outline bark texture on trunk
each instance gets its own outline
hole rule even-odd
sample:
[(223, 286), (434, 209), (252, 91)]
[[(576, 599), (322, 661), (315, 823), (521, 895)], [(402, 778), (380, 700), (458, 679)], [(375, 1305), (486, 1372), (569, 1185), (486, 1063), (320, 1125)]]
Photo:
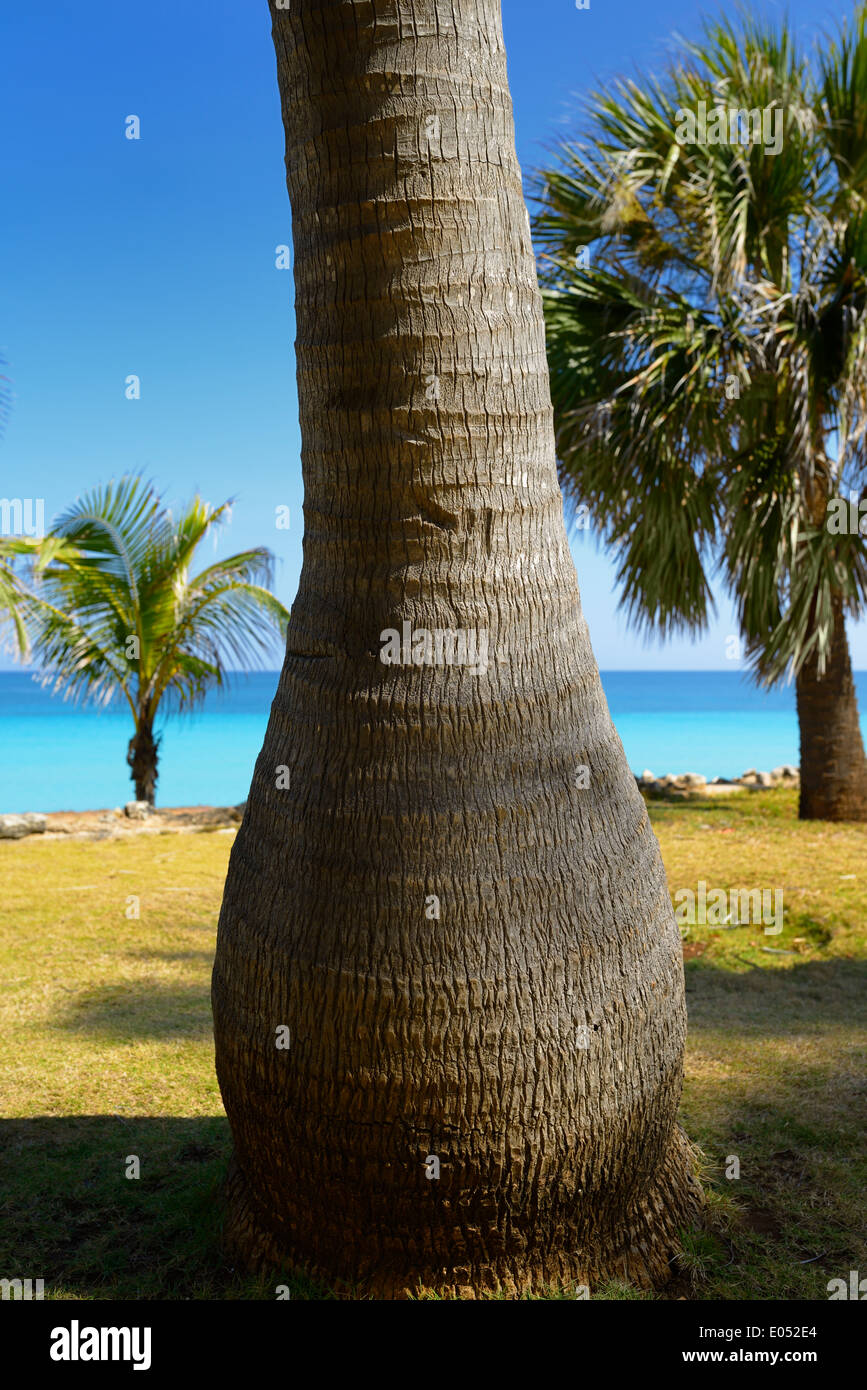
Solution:
[[(541, 304), (515, 146), (498, 0), (302, 0), (273, 14), (295, 248), (298, 378), (305, 489), (304, 562), (276, 698), (229, 868), (212, 979), (217, 1072), (235, 1143), (226, 1237), (236, 1258), (255, 1268), (277, 1263), (392, 1298), (423, 1284), (462, 1295), (619, 1274), (645, 1284), (662, 1280), (699, 1200), (677, 1118), (686, 1022), (681, 948), (656, 839), (606, 706), (580, 605), (558, 489)], [(382, 632), (474, 632), (476, 662), (428, 664), (424, 637), (415, 639), (420, 664), (383, 664)]]
[(158, 755), (159, 739), (154, 737), (153, 726), (147, 722), (142, 720), (128, 744), (127, 759), (135, 789), (136, 800), (146, 801), (153, 805), (155, 801), (155, 790), (158, 777)]
[(823, 675), (819, 677), (815, 656), (806, 662), (797, 676), (796, 687), (800, 740), (800, 791), (799, 814), (802, 819), (821, 819), (833, 821), (862, 821), (867, 819), (867, 769), (845, 625), (842, 597), (836, 594), (832, 600), (834, 621), (830, 650)]

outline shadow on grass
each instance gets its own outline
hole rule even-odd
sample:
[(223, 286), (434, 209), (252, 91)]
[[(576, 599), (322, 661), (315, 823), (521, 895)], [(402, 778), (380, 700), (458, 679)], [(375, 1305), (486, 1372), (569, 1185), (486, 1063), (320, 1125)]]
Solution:
[(867, 1045), (867, 963), (857, 959), (799, 960), (788, 969), (757, 965), (737, 972), (704, 955), (686, 965), (690, 1037), (683, 1114), (686, 1130), (704, 1149), (707, 1179), (713, 1182), (723, 1210), (733, 1203), (736, 1216), (721, 1259), (716, 1261), (702, 1297), (761, 1299), (828, 1299), (827, 1282), (865, 1264), (867, 1248), (863, 1235), (863, 1191), (867, 1176), (863, 1139), (867, 1123), (867, 1086), (864, 1061)]
[(124, 953), (125, 957), (147, 960), (156, 960), (170, 962), (194, 962), (212, 966), (214, 958), (214, 949), (212, 945), (209, 949), (194, 948), (170, 951), (145, 948), (127, 949)]
[(781, 1037), (843, 1024), (848, 1029), (867, 1025), (867, 960), (838, 958), (814, 961), (793, 960), (790, 970), (756, 964), (745, 970), (725, 969), (722, 962), (706, 955), (688, 962), (685, 970), (689, 1016), (695, 1024), (731, 1027)]
[(144, 1038), (180, 1038), (205, 1039), (212, 1035), (212, 1020), (208, 986), (198, 983), (188, 985), (175, 983), (167, 984), (143, 980), (116, 983), (78, 991), (54, 1023), (55, 1027), (73, 1032), (91, 1034), (109, 1041), (127, 1042)]
[[(864, 1186), (863, 1123), (867, 1086), (855, 1056), (859, 1022), (866, 1019), (867, 964), (857, 960), (798, 961), (786, 970), (758, 966), (735, 972), (702, 957), (687, 966), (694, 1069), (708, 1056), (713, 1069), (688, 1081), (685, 1108), (686, 1129), (706, 1150), (720, 1194), (735, 1197), (746, 1214), (713, 1261), (700, 1297), (825, 1299), (827, 1280), (863, 1266), (867, 1253), (860, 1234)], [(229, 1155), (229, 1133), (225, 1117), (177, 1118), (101, 1116), (0, 1120), (0, 1277), (43, 1278), (50, 1299), (274, 1299), (277, 1283), (289, 1284), (294, 1299), (327, 1299), (328, 1293), (279, 1273), (253, 1279), (230, 1268), (221, 1249), (222, 1186)], [(208, 1036), (211, 1028), (206, 987), (135, 982), (76, 995), (61, 1026), (119, 1038)], [(726, 1182), (722, 1172), (731, 1154), (739, 1157), (742, 1175), (737, 1183)], [(762, 1039), (795, 1045), (772, 1055), (762, 1049)], [(140, 1179), (125, 1177), (131, 1155), (141, 1160)], [(811, 1041), (824, 1045), (824, 1054), (813, 1055)], [(705, 1117), (697, 1124), (693, 1106)]]
[[(231, 1146), (226, 1118), (126, 1118), (108, 1115), (0, 1120), (0, 1277), (44, 1278), (46, 1299), (275, 1300), (277, 1284), (289, 1284), (292, 1299), (324, 1299), (330, 1295), (303, 1281), (276, 1273), (254, 1278), (231, 1269), (221, 1248), (223, 1183)], [(140, 1159), (140, 1178), (126, 1178), (129, 1157)]]

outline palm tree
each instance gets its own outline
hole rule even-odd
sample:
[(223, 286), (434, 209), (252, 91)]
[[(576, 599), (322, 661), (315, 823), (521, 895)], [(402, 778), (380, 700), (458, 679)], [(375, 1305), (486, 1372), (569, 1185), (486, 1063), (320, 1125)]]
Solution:
[(271, 5), (295, 246), (298, 375), (305, 492), (304, 561), (282, 674), (228, 872), (212, 977), (217, 1071), (235, 1145), (225, 1230), (233, 1260), (252, 1266), (282, 1265), (391, 1298), (423, 1284), (463, 1293), (621, 1274), (643, 1283), (663, 1280), (698, 1201), (677, 1116), (685, 1030), (682, 952), (656, 840), (606, 705), (581, 609), (557, 480), (541, 303), (515, 145), (498, 2), (413, 0), (392, 18), (361, 0), (317, 11)]
[(116, 697), (127, 700), (135, 727), (126, 753), (137, 799), (154, 803), (157, 778), (159, 736), (155, 731), (157, 717), (166, 707), (192, 708), (211, 686), (225, 684), (228, 661), (245, 668), (269, 651), (276, 632), (284, 630), (289, 613), (264, 585), (271, 582), (272, 557), (268, 549), (256, 548), (219, 560), (192, 575), (191, 568), (198, 548), (214, 527), (227, 522), (230, 503), (214, 508), (197, 496), (176, 517), (162, 505), (153, 488), (138, 477), (125, 477), (83, 496), (56, 520), (42, 542), (21, 540), (11, 545), (18, 556), (30, 557), (29, 583), (13, 570), (16, 588), (9, 605), (47, 682), (69, 697), (104, 705)]
[(717, 565), (736, 602), (747, 654), (757, 679), (767, 684), (795, 676), (801, 739), (801, 817), (867, 819), (867, 775), (844, 619), (864, 612), (867, 572), (861, 535), (835, 532), (834, 499), (866, 484), (867, 360), (867, 42), (864, 8), (812, 69), (785, 25), (708, 23), (701, 43), (684, 47), (661, 79), (622, 81), (590, 97), (586, 111), (586, 138), (561, 148), (558, 163), (540, 179), (537, 231), (547, 252), (544, 299), (561, 479), (569, 501), (589, 506), (605, 540), (617, 553), (624, 605), (634, 622), (660, 632), (703, 629), (708, 619), (711, 569)]

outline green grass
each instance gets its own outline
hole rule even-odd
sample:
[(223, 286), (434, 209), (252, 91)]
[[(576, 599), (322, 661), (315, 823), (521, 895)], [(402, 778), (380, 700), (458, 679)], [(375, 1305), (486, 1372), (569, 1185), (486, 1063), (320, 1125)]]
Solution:
[[(148, 836), (122, 842), (40, 841), (0, 844), (3, 898), (0, 944), (3, 1118), (0, 1122), (0, 1276), (44, 1278), (49, 1298), (271, 1299), (278, 1283), (290, 1283), (293, 1298), (328, 1298), (328, 1292), (277, 1274), (254, 1280), (229, 1268), (220, 1247), (221, 1187), (230, 1145), (214, 1069), (208, 988), (215, 929), (231, 834)], [(711, 801), (653, 802), (649, 811), (661, 843), (672, 893), (704, 881), (713, 888), (775, 887), (784, 889), (785, 930), (767, 938), (756, 925), (720, 931), (691, 925), (685, 937), (690, 1032), (682, 1119), (694, 1143), (709, 1201), (707, 1226), (686, 1238), (673, 1283), (663, 1296), (708, 1299), (827, 1299), (826, 1281), (867, 1267), (861, 1217), (867, 1170), (863, 1141), (867, 1095), (867, 875), (864, 828), (797, 823), (794, 792), (775, 790)], [(596, 1299), (648, 1298), (620, 1283), (590, 1291)], [(124, 1176), (131, 1155), (140, 1159), (141, 1179)], [(735, 1157), (741, 1168), (737, 1181), (724, 1175)], [(548, 1299), (575, 1297), (570, 1290), (550, 1290)]]

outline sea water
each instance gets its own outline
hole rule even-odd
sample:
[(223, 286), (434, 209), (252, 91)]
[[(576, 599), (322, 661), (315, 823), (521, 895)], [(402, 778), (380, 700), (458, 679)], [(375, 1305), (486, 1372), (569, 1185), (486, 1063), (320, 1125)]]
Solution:
[[(638, 774), (647, 768), (657, 774), (690, 771), (712, 776), (734, 777), (751, 767), (766, 770), (799, 760), (794, 688), (788, 685), (764, 693), (739, 672), (618, 671), (601, 673), (608, 704), (632, 769)], [(79, 810), (116, 807), (134, 796), (125, 751), (132, 731), (130, 710), (119, 703), (104, 711), (73, 705), (52, 694), (25, 671), (0, 672), (0, 812)], [(277, 671), (231, 676), (228, 689), (212, 691), (199, 711), (158, 720), (160, 732), (158, 805), (233, 805), (245, 800), (278, 681)], [(856, 676), (862, 720), (867, 703), (867, 672)]]

